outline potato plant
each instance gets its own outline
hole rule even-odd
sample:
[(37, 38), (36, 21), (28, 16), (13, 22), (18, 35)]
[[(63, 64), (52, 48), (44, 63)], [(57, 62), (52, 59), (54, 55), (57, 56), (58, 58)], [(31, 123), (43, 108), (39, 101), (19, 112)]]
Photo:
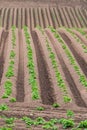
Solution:
[(76, 61), (74, 57), (70, 51), (67, 46), (64, 42), (60, 35), (53, 27), (49, 27), (51, 31), (54, 35), (54, 36), (58, 41), (61, 45), (65, 52), (65, 54), (66, 54), (69, 61), (72, 66), (76, 72), (79, 77), (79, 80), (82, 85), (86, 88), (87, 88), (87, 80), (85, 76), (81, 71), (81, 70)]
[[(72, 99), (70, 98), (67, 90), (67, 87), (64, 81), (60, 72), (58, 64), (56, 60), (55, 54), (52, 50), (52, 47), (51, 47), (49, 42), (47, 38), (44, 34), (45, 33), (41, 33), (44, 35), (45, 39), (46, 46), (49, 53), (49, 57), (51, 61), (52, 66), (55, 72), (55, 75), (57, 80), (57, 84), (59, 88), (60, 88), (63, 93), (63, 99), (65, 103), (70, 102), (71, 102)], [(40, 27), (39, 26), (39, 30), (42, 32), (41, 30), (43, 29)], [(40, 30), (40, 28), (41, 28), (41, 29)]]
[(87, 47), (81, 39), (76, 36), (76, 34), (71, 30), (73, 29), (65, 28), (66, 32), (67, 30), (77, 42), (77, 43), (81, 44), (82, 49), (83, 47), (84, 53), (87, 53)]
[(31, 37), (28, 31), (28, 29), (25, 25), (24, 28), (23, 27), (26, 42), (27, 48), (27, 52), (28, 62), (27, 66), (29, 71), (29, 84), (31, 85), (32, 91), (32, 99), (35, 100), (40, 98), (39, 94), (37, 81), (36, 76), (35, 68), (33, 56), (33, 53), (31, 45)]
[(15, 57), (15, 54), (16, 56), (14, 49), (14, 48), (16, 45), (16, 38), (15, 29), (16, 29), (13, 25), (11, 32), (12, 30), (12, 37), (11, 41), (12, 45), (12, 48), (10, 52), (9, 61), (9, 65), (7, 71), (5, 75), (7, 79), (4, 84), (5, 93), (3, 94), (2, 98), (7, 98), (11, 95), (12, 91), (12, 87), (13, 85), (11, 81), (11, 79), (14, 75), (14, 69), (15, 59), (14, 61)]

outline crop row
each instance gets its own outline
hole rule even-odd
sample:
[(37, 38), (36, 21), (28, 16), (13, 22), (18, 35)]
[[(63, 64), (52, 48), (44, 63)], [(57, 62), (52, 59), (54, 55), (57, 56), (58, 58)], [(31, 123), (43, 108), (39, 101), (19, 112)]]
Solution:
[[(11, 95), (12, 91), (12, 88), (13, 84), (11, 80), (11, 79), (14, 75), (14, 68), (15, 60), (14, 60), (16, 55), (14, 49), (16, 45), (15, 43), (16, 41), (16, 37), (15, 32), (16, 28), (13, 26), (11, 30), (12, 32), (12, 40), (11, 41), (12, 47), (10, 51), (9, 59), (9, 63), (6, 74), (5, 75), (7, 80), (5, 81), (4, 86), (5, 91), (2, 97), (3, 98), (7, 98)], [(16, 99), (11, 97), (10, 101), (16, 101)]]
[(41, 117), (40, 116), (32, 119), (32, 118), (25, 116), (21, 117), (23, 118), (8, 117), (4, 116), (4, 115), (0, 117), (0, 119), (4, 121), (4, 122), (7, 124), (3, 127), (4, 126), (0, 127), (1, 130), (12, 130), (13, 128), (14, 125), (15, 127), (15, 121), (21, 120), (20, 121), (20, 122), (22, 121), (26, 124), (26, 128), (28, 128), (32, 129), (32, 127), (36, 127), (40, 126), (42, 129), (49, 130), (59, 130), (60, 126), (61, 123), (62, 129), (70, 129), (71, 127), (71, 130), (80, 130), (84, 128), (86, 128), (83, 130), (86, 130), (87, 126), (87, 120), (83, 120), (78, 122), (77, 124), (74, 117), (75, 115), (75, 113), (73, 111), (69, 110), (67, 110), (66, 114), (66, 118), (51, 118), (47, 120), (45, 118)]
[(70, 98), (68, 94), (67, 87), (63, 79), (59, 69), (58, 67), (59, 67), (58, 63), (57, 63), (55, 54), (52, 49), (52, 47), (51, 47), (49, 42), (46, 36), (45, 37), (44, 32), (42, 28), (41, 27), (37, 27), (41, 32), (43, 36), (44, 34), (45, 39), (46, 46), (49, 54), (49, 57), (51, 61), (52, 66), (55, 72), (55, 76), (57, 81), (57, 85), (61, 90), (63, 93), (63, 99), (65, 103), (70, 102), (71, 102), (72, 99)]
[(78, 30), (84, 37), (87, 33), (84, 31), (84, 27), (83, 29), (81, 28), (76, 28), (77, 32)]
[(74, 32), (73, 33), (72, 29), (68, 28), (65, 28), (66, 30), (67, 31), (72, 35), (75, 40), (76, 38), (77, 43), (81, 44), (82, 47), (84, 51), (84, 53), (87, 53), (87, 47), (80, 38), (78, 38)]
[(86, 39), (87, 37), (87, 32), (83, 30), (85, 29), (83, 28), (76, 28), (76, 30), (82, 34), (84, 36), (85, 36)]
[(69, 61), (72, 66), (78, 75), (79, 76), (79, 80), (84, 87), (87, 88), (87, 80), (85, 76), (81, 71), (80, 67), (78, 66), (76, 61), (74, 57), (68, 48), (63, 40), (60, 35), (53, 27), (49, 27), (51, 31), (54, 35), (54, 36), (58, 41), (61, 45), (65, 52), (65, 54), (66, 54)]
[(27, 48), (27, 52), (28, 62), (27, 66), (29, 71), (29, 84), (31, 85), (32, 91), (32, 99), (34, 100), (39, 99), (40, 96), (39, 95), (38, 87), (37, 82), (35, 68), (33, 56), (33, 53), (31, 45), (31, 37), (28, 31), (28, 29), (25, 25), (24, 28), (23, 27), (26, 42)]
[[(53, 7), (47, 8), (49, 7), (43, 8), (42, 7), (36, 8), (38, 7), (34, 8), (30, 7), (31, 8), (22, 8), (24, 9), (18, 8), (4, 8), (0, 9), (1, 13), (1, 20), (0, 18), (1, 23), (0, 23), (2, 27), (5, 27), (6, 29), (10, 28), (13, 23), (15, 26), (20, 28), (24, 26), (25, 25), (29, 25), (27, 26), (32, 28), (32, 29), (38, 25), (39, 25), (44, 28), (48, 26), (52, 26), (56, 28), (61, 27), (59, 26), (73, 27), (86, 27), (87, 25), (85, 12), (85, 9), (82, 10), (81, 8), (64, 7)], [(9, 20), (10, 18), (10, 22), (8, 22)], [(21, 21), (22, 19), (22, 23)], [(9, 24), (6, 24), (7, 23)]]

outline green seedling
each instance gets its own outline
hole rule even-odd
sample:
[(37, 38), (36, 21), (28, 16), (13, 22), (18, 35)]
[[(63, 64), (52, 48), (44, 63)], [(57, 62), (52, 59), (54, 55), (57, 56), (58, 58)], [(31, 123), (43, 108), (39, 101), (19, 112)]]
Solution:
[(74, 112), (70, 110), (67, 110), (67, 117), (70, 118), (74, 117)]
[[(82, 48), (84, 49), (84, 53), (87, 53), (87, 47), (76, 35), (71, 29), (65, 29), (74, 37), (72, 38), (76, 39), (77, 43), (81, 44)], [(82, 33), (80, 34), (84, 35), (86, 33), (82, 31)], [(79, 29), (76, 30), (79, 31)]]
[(14, 60), (12, 60), (9, 62), (10, 66), (13, 66), (14, 64)]
[(54, 125), (54, 123), (49, 121), (48, 122), (44, 122), (46, 123), (42, 126), (43, 129), (50, 130), (58, 130), (58, 127)]
[(57, 124), (58, 123), (58, 119), (54, 118), (55, 119), (50, 119), (50, 122), (53, 124)]
[(48, 130), (58, 130), (58, 127), (56, 126), (51, 126), (48, 124), (46, 124), (42, 126), (43, 129)]
[[(84, 78), (81, 77), (82, 73), (80, 68), (77, 63), (74, 57), (64, 42), (62, 38), (58, 32), (52, 27), (50, 27), (50, 29), (53, 33), (55, 37), (58, 41), (58, 43), (59, 41), (64, 50), (66, 55), (67, 55), (68, 58), (70, 63), (78, 75), (79, 77), (79, 79), (81, 83), (84, 87), (87, 87), (87, 80), (84, 74), (83, 73), (84, 77)], [(68, 102), (72, 100), (67, 96), (64, 95), (64, 102)], [(71, 33), (71, 30), (69, 29), (65, 29), (68, 31)], [(73, 31), (72, 34), (73, 35), (74, 35)], [(54, 30), (56, 31), (53, 31)], [(76, 39), (76, 36), (75, 37)]]
[[(46, 45), (47, 49), (49, 53), (49, 57), (51, 61), (53, 69), (54, 69), (57, 81), (58, 84), (57, 84), (59, 88), (61, 88), (62, 93), (63, 92), (64, 101), (66, 104), (65, 96), (67, 95), (68, 98), (69, 96), (68, 95), (67, 88), (65, 84), (63, 79), (62, 78), (61, 74), (58, 69), (58, 65), (56, 59), (55, 53), (52, 51), (52, 47), (51, 47), (49, 42), (47, 38), (48, 37), (45, 37)], [(49, 26), (49, 27), (54, 34), (56, 38), (58, 38), (62, 43), (62, 41), (59, 36), (56, 32), (56, 31), (53, 27)], [(68, 100), (67, 98), (67, 102), (70, 102), (69, 98)], [(55, 105), (54, 103), (55, 107), (57, 107), (56, 103)], [(41, 31), (40, 28), (39, 30)], [(64, 47), (65, 49), (65, 46)]]
[(62, 97), (64, 98), (64, 102), (67, 103), (72, 101), (72, 99), (70, 97), (66, 96)]
[(31, 45), (31, 41), (30, 37), (31, 39), (29, 32), (28, 34), (28, 29), (25, 25), (23, 28), (25, 36), (26, 43), (27, 47), (27, 52), (28, 62), (27, 66), (29, 70), (29, 76), (30, 74), (29, 83), (31, 85), (32, 91), (32, 99), (35, 100), (39, 99), (40, 98), (38, 90), (37, 80), (36, 79), (36, 75), (34, 63), (33, 58), (33, 53)]
[(53, 106), (55, 108), (57, 108), (61, 106), (57, 103), (54, 103)]
[(11, 49), (10, 55), (10, 59), (14, 59), (15, 55), (15, 52), (12, 50)]
[(13, 102), (11, 103), (16, 102), (16, 98), (11, 97), (13, 98), (10, 99), (10, 102)]
[(87, 128), (87, 120), (83, 120), (85, 121), (81, 121), (78, 126), (78, 128)]
[(2, 97), (3, 98), (8, 98), (8, 96), (5, 92)]
[(34, 125), (38, 126), (36, 125), (42, 125), (46, 122), (45, 121), (42, 117), (39, 117), (35, 119), (34, 124)]
[(43, 33), (41, 34), (44, 34), (44, 30), (43, 30), (39, 25), (35, 27)]
[(34, 120), (32, 120), (32, 119), (27, 117), (23, 117), (22, 120), (25, 121), (25, 122), (28, 128), (29, 127), (31, 126), (34, 125)]
[(16, 30), (16, 26), (12, 26), (11, 28), (13, 32), (14, 31)]
[(6, 125), (7, 124), (13, 124), (16, 119), (17, 118), (12, 117), (10, 118), (5, 118)]
[[(83, 130), (80, 128), (73, 128), (70, 130)], [(85, 129), (84, 128), (84, 130), (85, 130)]]
[(64, 129), (66, 129), (70, 127), (73, 127), (75, 124), (73, 120), (71, 119), (65, 119), (63, 118), (59, 120), (59, 123), (62, 124)]
[(1, 104), (0, 107), (0, 111), (8, 110), (8, 106), (5, 104)]
[(9, 80), (7, 80), (4, 85), (5, 91), (4, 96), (3, 94), (2, 98), (8, 98), (8, 95), (9, 97), (12, 92), (12, 87), (13, 85), (11, 81)]
[(39, 106), (41, 107), (37, 107), (36, 110), (42, 111), (46, 108)]
[(12, 130), (12, 128), (5, 127), (1, 127), (0, 130)]
[(12, 66), (9, 66), (7, 72), (6, 73), (6, 77), (9, 78), (13, 76), (14, 76), (14, 71)]

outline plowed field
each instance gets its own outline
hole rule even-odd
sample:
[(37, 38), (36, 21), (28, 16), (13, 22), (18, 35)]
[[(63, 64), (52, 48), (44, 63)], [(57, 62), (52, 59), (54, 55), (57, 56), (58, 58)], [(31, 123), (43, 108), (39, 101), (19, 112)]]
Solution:
[[(76, 128), (80, 122), (87, 119), (87, 28), (87, 13), (86, 0), (83, 1), (79, 0), (76, 3), (74, 0), (70, 1), (65, 0), (59, 1), (38, 1), (23, 1), (19, 2), (15, 1), (5, 0), (4, 2), (0, 1), (2, 3), (0, 6), (0, 126), (1, 130), (41, 130), (45, 129), (54, 130), (63, 130), (63, 124), (58, 123), (59, 119), (64, 118), (68, 120), (72, 119), (71, 123), (73, 120), (75, 124), (70, 126), (72, 127), (67, 127), (68, 130), (71, 130), (72, 128)], [(86, 130), (87, 125), (80, 129), (72, 129), (74, 130)], [(67, 109), (73, 112), (75, 114), (68, 115)], [(52, 122), (51, 119), (58, 121), (56, 123)]]

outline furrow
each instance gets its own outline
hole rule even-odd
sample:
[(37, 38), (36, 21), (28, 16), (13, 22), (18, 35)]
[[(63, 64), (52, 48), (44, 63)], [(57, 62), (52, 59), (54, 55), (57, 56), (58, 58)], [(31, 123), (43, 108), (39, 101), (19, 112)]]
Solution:
[(77, 25), (77, 27), (81, 28), (81, 26), (79, 22), (78, 23), (78, 19), (76, 15), (75, 10), (74, 8), (71, 8), (71, 12), (74, 19)]
[(63, 56), (66, 54), (64, 54), (62, 49), (59, 44), (55, 43), (58, 42), (56, 40), (49, 31), (48, 29), (47, 32), (48, 35), (50, 40), (51, 40), (51, 44), (52, 43), (55, 50), (58, 58), (59, 60), (64, 73), (69, 86), (70, 91), (71, 89), (72, 95), (76, 104), (81, 107), (86, 107), (86, 105), (82, 97), (81, 96), (81, 95), (78, 88), (77, 87), (77, 86), (74, 79), (73, 78), (71, 73), (72, 71), (71, 72), (70, 67), (67, 63), (66, 56)]
[(3, 8), (1, 14), (1, 26), (4, 27), (4, 20), (6, 9), (7, 8)]
[(56, 16), (54, 12), (54, 8), (51, 7), (50, 9), (51, 19), (52, 17), (53, 26), (54, 28), (58, 28), (58, 22), (57, 24)]
[(76, 60), (79, 64), (87, 79), (87, 64), (83, 57), (79, 54), (77, 50), (75, 50), (75, 46), (73, 45), (71, 40), (70, 37), (69, 37), (64, 33), (60, 33), (63, 39), (70, 49), (74, 56)]
[(53, 92), (52, 83), (50, 79), (48, 69), (47, 70), (48, 66), (44, 56), (42, 48), (40, 44), (40, 42), (38, 38), (38, 35), (34, 32), (33, 31), (32, 35), (34, 43), (36, 54), (37, 58), (37, 62), (39, 75), (40, 88), (42, 101), (43, 104), (49, 104), (49, 105), (53, 104), (55, 100), (54, 99)]
[(84, 26), (83, 23), (84, 25), (83, 20), (80, 16), (78, 10), (77, 6), (75, 9), (74, 7), (75, 14), (78, 20), (78, 25), (79, 23), (81, 28), (82, 27)]
[(3, 31), (1, 36), (0, 47), (0, 84), (2, 79), (4, 69), (5, 57), (6, 56), (5, 53), (6, 55), (7, 44), (8, 32)]
[(52, 19), (51, 17), (49, 8), (46, 8), (48, 20), (49, 20), (49, 25), (52, 26), (53, 26)]
[(41, 14), (41, 7), (38, 8), (38, 12), (39, 22), (41, 27), (44, 28), (42, 15)]
[(9, 19), (10, 15), (10, 7), (7, 12), (7, 21), (5, 21), (6, 23), (6, 27), (5, 27), (7, 31), (9, 28), (9, 22), (12, 22), (9, 20), (10, 18)]
[(18, 70), (18, 74), (16, 87), (17, 89), (17, 97), (16, 95), (17, 102), (23, 102), (24, 100), (24, 95), (25, 97), (24, 92), (24, 56), (23, 47), (23, 43), (22, 36), (23, 38), (22, 33), (20, 29), (18, 32), (19, 43), (18, 41), (19, 47), (19, 57)]
[(64, 22), (64, 26), (67, 27), (68, 27), (65, 16), (64, 17), (63, 9), (59, 7), (60, 12), (62, 19)]

